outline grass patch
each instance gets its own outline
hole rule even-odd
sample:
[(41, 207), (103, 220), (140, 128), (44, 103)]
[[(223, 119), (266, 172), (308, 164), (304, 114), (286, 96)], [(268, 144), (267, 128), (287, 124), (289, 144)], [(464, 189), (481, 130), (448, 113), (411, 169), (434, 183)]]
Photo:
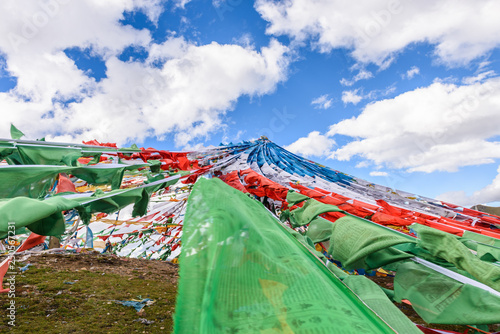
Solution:
[[(177, 268), (168, 263), (158, 261), (134, 260), (121, 261), (112, 257), (112, 261), (99, 259), (102, 255), (89, 254), (65, 256), (57, 255), (32, 257), (28, 260), (33, 264), (24, 274), (17, 271), (15, 297), (16, 313), (15, 328), (8, 325), (8, 307), (11, 299), (5, 294), (0, 294), (0, 332), (17, 333), (39, 332), (46, 333), (119, 333), (127, 332), (148, 333), (172, 332), (173, 318), (177, 285)], [(133, 308), (117, 304), (112, 300), (126, 300), (137, 299), (137, 297), (154, 299), (154, 305), (144, 307), (140, 314)], [(145, 319), (155, 322), (148, 325), (136, 320)], [(168, 272), (160, 274), (155, 270), (158, 266)], [(25, 264), (17, 263), (18, 268)], [(93, 267), (82, 267), (89, 264)], [(153, 268), (148, 267), (153, 262)], [(68, 284), (64, 282), (72, 282), (75, 284)]]

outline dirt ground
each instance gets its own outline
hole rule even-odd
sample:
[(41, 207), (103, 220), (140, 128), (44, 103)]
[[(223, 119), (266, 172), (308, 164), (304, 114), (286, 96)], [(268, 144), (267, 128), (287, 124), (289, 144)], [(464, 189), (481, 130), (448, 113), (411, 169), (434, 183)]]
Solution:
[(163, 279), (173, 284), (177, 284), (177, 279), (178, 265), (169, 262), (119, 257), (112, 254), (102, 254), (91, 252), (93, 253), (82, 253), (78, 254), (74, 253), (52, 254), (40, 255), (31, 255), (25, 262), (37, 266), (43, 267), (48, 266), (53, 269), (61, 271), (66, 270), (77, 272), (82, 271), (87, 271), (99, 273), (108, 273), (117, 274), (121, 276), (145, 278), (144, 275), (147, 275), (149, 279)]
[[(150, 260), (131, 259), (94, 253), (81, 254), (57, 254), (33, 255), (26, 259), (21, 256), (17, 259), (16, 267), (20, 268), (30, 263), (28, 270), (22, 273), (18, 269), (15, 278), (15, 327), (8, 325), (8, 312), (7, 307), (12, 299), (6, 294), (0, 294), (0, 332), (13, 333), (121, 333), (126, 332), (149, 333), (167, 333), (172, 331), (178, 275), (178, 266), (169, 262)], [(153, 303), (138, 312), (133, 308), (116, 303), (116, 301), (142, 300), (146, 298), (151, 299)]]

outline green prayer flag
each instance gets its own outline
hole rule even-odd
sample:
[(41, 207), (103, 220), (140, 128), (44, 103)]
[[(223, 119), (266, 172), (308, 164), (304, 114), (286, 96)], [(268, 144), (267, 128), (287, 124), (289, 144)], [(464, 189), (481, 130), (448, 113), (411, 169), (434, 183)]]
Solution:
[(400, 302), (403, 298), (409, 300), (417, 313), (428, 323), (445, 324), (489, 324), (500, 323), (500, 299), (499, 294), (495, 294), (472, 285), (462, 283), (435, 271), (420, 264), (409, 261), (398, 266), (394, 282), (395, 299)]
[(52, 186), (58, 174), (71, 171), (73, 167), (57, 166), (0, 166), (0, 173), (0, 198), (11, 198), (21, 196), (33, 198), (43, 198)]
[(341, 262), (344, 267), (348, 269), (372, 269), (380, 267), (386, 264), (414, 257), (391, 246), (406, 243), (415, 243), (414, 239), (379, 225), (369, 222), (357, 217), (350, 216), (346, 216), (336, 220), (333, 225), (328, 252), (335, 259)]
[(180, 279), (175, 317), (174, 333), (240, 333), (389, 333), (393, 331), (385, 322), (364, 304), (308, 250), (282, 227), (260, 202), (251, 199), (241, 192), (230, 187), (218, 179), (201, 179), (194, 186), (188, 201), (183, 232), (183, 250), (180, 256)]
[(50, 146), (39, 144), (35, 145), (27, 144), (18, 144), (17, 146), (19, 154), (24, 164), (31, 165), (55, 165), (78, 166), (77, 160), (82, 156), (81, 148), (68, 147)]
[(339, 208), (333, 205), (325, 204), (318, 201), (314, 199), (310, 199), (306, 200), (302, 207), (295, 209), (290, 212), (290, 221), (294, 227), (303, 226), (310, 223), (314, 219), (321, 214), (328, 212), (343, 212)]
[(317, 217), (312, 221), (310, 223), (307, 230), (306, 235), (315, 243), (329, 241), (331, 236), (334, 223), (321, 217)]
[(18, 198), (0, 200), (0, 238), (6, 237), (8, 233), (12, 233), (13, 226), (16, 230), (20, 228), (26, 227), (37, 234), (51, 236), (58, 236), (65, 232), (65, 225), (62, 211), (71, 209), (79, 204), (72, 200), (60, 197), (56, 197), (43, 200), (34, 199), (23, 197), (16, 197)]
[(5, 238), (13, 226), (16, 230), (22, 227), (26, 227), (37, 234), (43, 235), (58, 236), (64, 233), (65, 226), (62, 211), (73, 209), (77, 209), (84, 223), (89, 223), (92, 214), (98, 212), (110, 213), (115, 212), (128, 205), (134, 204), (132, 216), (140, 216), (146, 213), (147, 207), (151, 194), (161, 188), (175, 183), (179, 180), (178, 176), (171, 179), (165, 179), (136, 188), (126, 189), (119, 189), (106, 193), (99, 191), (90, 196), (85, 194), (75, 194), (67, 196), (54, 196), (43, 200), (24, 197), (18, 197), (10, 199), (4, 199), (0, 200), (0, 239)]
[(0, 161), (4, 160), (6, 158), (15, 152), (17, 152), (17, 150), (12, 143), (4, 142), (0, 142)]
[(288, 202), (290, 206), (292, 206), (301, 202), (308, 199), (310, 198), (302, 194), (296, 192), (292, 190), (289, 190), (287, 194), (287, 202)]
[(24, 135), (25, 134), (18, 129), (11, 123), (10, 131), (12, 139), (17, 140), (23, 137)]
[(456, 266), (459, 269), (465, 270), (477, 280), (493, 288), (500, 292), (500, 267), (482, 260), (470, 252), (470, 250), (457, 239), (454, 235), (434, 229), (422, 226), (418, 231), (419, 240), (418, 243), (420, 247), (427, 249), (433, 255), (441, 258)]

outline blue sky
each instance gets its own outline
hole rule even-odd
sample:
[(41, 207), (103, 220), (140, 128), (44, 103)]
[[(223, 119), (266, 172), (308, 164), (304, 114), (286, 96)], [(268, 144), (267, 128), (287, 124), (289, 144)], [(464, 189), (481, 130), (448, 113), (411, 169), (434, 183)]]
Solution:
[(0, 44), (0, 109), (5, 120), (0, 127), (0, 137), (8, 137), (10, 122), (24, 131), (28, 137), (62, 141), (100, 140), (172, 150), (179, 150), (253, 139), (265, 135), (281, 146), (328, 166), (380, 184), (465, 205), (500, 201), (500, 91), (499, 66), (500, 24), (494, 16), (500, 4), (494, 1), (458, 1), (412, 2), (365, 0), (347, 5), (325, 0), (306, 1), (178, 0), (162, 1), (122, 0), (104, 5), (96, 1), (33, 0), (22, 2), (8, 1), (0, 4)]

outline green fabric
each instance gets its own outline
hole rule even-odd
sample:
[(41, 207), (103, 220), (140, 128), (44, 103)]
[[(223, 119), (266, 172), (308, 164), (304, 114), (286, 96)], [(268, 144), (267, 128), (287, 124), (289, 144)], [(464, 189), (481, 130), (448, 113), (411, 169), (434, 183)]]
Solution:
[(151, 194), (163, 188), (176, 183), (180, 179), (175, 179), (173, 180), (165, 181), (159, 184), (153, 184), (138, 188), (124, 189), (115, 190), (105, 193), (99, 190), (89, 197), (85, 197), (75, 198), (75, 201), (84, 204), (77, 208), (82, 221), (87, 225), (90, 221), (92, 214), (97, 212), (112, 213), (117, 211), (131, 204), (134, 204), (132, 215), (135, 217), (145, 215)]
[(463, 270), (456, 268), (454, 265), (443, 259), (433, 255), (427, 250), (423, 248), (418, 244), (410, 243), (405, 244), (399, 244), (392, 247), (404, 252), (412, 254), (419, 258), (429, 261), (442, 267), (448, 269), (472, 279), (475, 278), (467, 272)]
[(318, 217), (311, 222), (308, 227), (306, 234), (312, 241), (314, 243), (322, 242), (329, 240), (331, 236), (334, 223), (320, 217)]
[(10, 130), (11, 138), (15, 140), (17, 140), (23, 137), (24, 135), (25, 134), (18, 129), (12, 124), (11, 125)]
[(50, 146), (46, 146), (42, 145), (38, 146), (32, 145), (24, 145), (18, 144), (17, 148), (20, 156), (24, 164), (31, 165), (56, 165), (79, 166), (77, 161), (82, 155), (81, 148), (74, 148)]
[[(126, 165), (125, 170), (128, 171), (135, 171), (141, 168), (148, 167), (152, 166), (151, 165), (150, 163), (140, 163), (138, 164), (134, 164), (128, 165), (124, 164)], [(173, 173), (174, 176), (177, 173)], [(166, 175), (169, 173), (165, 173)], [(161, 170), (160, 172), (162, 172)]]
[(65, 225), (63, 216), (61, 212), (75, 207), (78, 203), (72, 200), (60, 197), (51, 198), (44, 200), (40, 200), (23, 197), (17, 197), (17, 198), (5, 200), (0, 200), (0, 239), (5, 238), (9, 230), (9, 223), (14, 223), (16, 230), (23, 227), (26, 227), (37, 234), (51, 236), (58, 236), (65, 232)]
[(460, 241), (469, 248), (477, 252), (477, 256), (483, 261), (494, 262), (500, 261), (500, 240), (483, 235), (468, 231), (465, 231), (462, 238), (460, 238)]
[(412, 238), (398, 234), (391, 230), (356, 217), (350, 216), (346, 216), (336, 220), (333, 225), (328, 252), (335, 259), (341, 262), (343, 266), (348, 269), (372, 269), (377, 268), (389, 263), (398, 261), (414, 256), (390, 247), (398, 244), (415, 242)]
[(77, 209), (84, 223), (89, 223), (92, 214), (98, 212), (112, 213), (130, 204), (134, 204), (132, 215), (135, 216), (145, 215), (151, 194), (161, 188), (176, 183), (178, 179), (164, 181), (159, 184), (153, 184), (138, 188), (116, 190), (106, 193), (99, 191), (90, 196), (73, 197), (67, 198), (60, 196), (55, 196), (43, 200), (20, 197), (0, 200), (0, 239), (5, 238), (9, 227), (9, 222), (13, 222), (16, 229), (25, 227), (38, 234), (43, 235), (58, 236), (64, 233), (64, 220), (61, 211), (73, 209)]
[(91, 148), (87, 147), (83, 147), (81, 148), (82, 156), (85, 157), (100, 155), (107, 152), (116, 152), (117, 150), (118, 149), (111, 147), (107, 147), (103, 146), (101, 147), (93, 147)]
[(0, 147), (0, 161), (4, 160), (7, 157), (16, 151), (16, 149), (11, 147)]
[(0, 161), (4, 160), (7, 157), (13, 153), (17, 151), (13, 144), (5, 142), (0, 142)]
[(395, 299), (400, 302), (403, 298), (409, 300), (417, 313), (428, 323), (447, 324), (491, 324), (500, 323), (500, 298), (491, 293), (471, 285), (461, 283), (424, 266), (420, 264), (409, 261), (399, 265), (394, 282)]
[(102, 154), (103, 153), (97, 153), (93, 155), (93, 159), (88, 162), (87, 165), (91, 165), (96, 164), (100, 162), (100, 158)]
[[(386, 322), (399, 333), (413, 333), (417, 334), (422, 332), (392, 303), (387, 294), (395, 295), (391, 289), (386, 292), (375, 283), (364, 276), (356, 275), (350, 275), (339, 268), (331, 262), (327, 262), (327, 268), (331, 271), (340, 279), (367, 305)], [(306, 248), (322, 260), (325, 259), (323, 255), (315, 250), (310, 244), (310, 238), (304, 238), (296, 237)], [(287, 230), (295, 232), (294, 236), (301, 235), (291, 229), (287, 228)]]
[(388, 333), (393, 331), (370, 310), (312, 254), (306, 249), (275, 220), (261, 203), (251, 199), (216, 178), (210, 180), (201, 178), (194, 186), (188, 201), (183, 231), (183, 250), (180, 256), (180, 277), (174, 325), (174, 333), (204, 334), (221, 333), (360, 333)]
[(100, 165), (89, 167), (81, 167), (74, 170), (70, 173), (91, 184), (96, 185), (111, 184), (112, 189), (118, 189), (120, 188), (124, 173), (126, 169), (126, 166), (119, 166), (115, 167), (107, 166), (104, 168), (100, 167)]
[(33, 198), (43, 198), (54, 183), (55, 179), (59, 173), (67, 172), (72, 170), (72, 167), (54, 166), (7, 166), (3, 167), (0, 167), (0, 198), (11, 198), (21, 196)]
[(464, 245), (453, 235), (434, 229), (426, 228), (421, 229), (417, 232), (419, 237), (418, 243), (420, 247), (427, 249), (432, 255), (444, 259), (458, 268), (466, 271), (472, 275), (475, 279), (493, 288), (500, 292), (500, 267), (494, 265), (490, 263), (481, 260), (470, 252), (470, 250)]
[[(335, 259), (341, 261), (344, 267), (350, 269), (371, 269), (412, 257), (412, 255), (393, 247), (395, 245), (409, 243), (415, 243), (415, 239), (371, 222), (350, 215), (338, 219), (334, 224), (317, 216), (326, 212), (344, 212), (333, 205), (330, 205), (305, 197), (307, 199), (303, 206), (290, 212), (284, 212), (283, 217), (289, 218), (294, 227), (310, 224), (306, 235), (315, 243), (323, 241), (330, 240), (329, 254)], [(287, 201), (296, 201), (303, 200), (304, 195), (288, 192)]]
[[(399, 333), (413, 333), (417, 334), (422, 332), (392, 303), (387, 294), (395, 295), (392, 290), (385, 291), (375, 283), (364, 276), (356, 275), (351, 275), (345, 272), (328, 260), (327, 267), (331, 271), (339, 278), (366, 304), (377, 314), (381, 316), (389, 325)], [(308, 237), (304, 237), (292, 229), (286, 228), (310, 251), (322, 260), (326, 260), (324, 256), (320, 252), (316, 251), (312, 242)], [(331, 234), (332, 222), (319, 218), (316, 220), (323, 220), (325, 224), (329, 222), (329, 227), (324, 229)], [(308, 232), (316, 221), (315, 219), (309, 226)]]
[(394, 329), (399, 333), (416, 333), (414, 334), (422, 333), (413, 323), (410, 319), (405, 316), (393, 303), (376, 283), (364, 276), (356, 275), (348, 275), (342, 281), (349, 286), (367, 305), (379, 315)]
[(136, 144), (132, 144), (131, 147), (125, 148), (120, 148), (119, 147), (118, 152), (124, 153), (128, 153), (141, 152), (141, 150)]
[(309, 199), (310, 198), (302, 194), (296, 192), (292, 190), (287, 191), (287, 195), (286, 199), (289, 206), (292, 206), (305, 200)]
[(329, 261), (328, 261), (326, 265), (328, 269), (334, 273), (339, 279), (343, 280), (350, 275), (338, 267), (333, 263)]
[[(279, 218), (281, 222), (287, 222), (285, 221), (289, 220), (290, 216), (290, 210), (288, 209), (284, 210), (283, 210), (280, 215)], [(249, 192), (248, 195), (250, 195)]]
[(6, 160), (9, 165), (22, 165), (23, 163), (22, 159), (17, 148), (15, 149), (17, 150), (12, 151), (12, 153), (5, 157)]
[(99, 190), (89, 198), (78, 198), (77, 201), (86, 204), (78, 208), (79, 214), (84, 224), (89, 224), (92, 214), (98, 212), (108, 213), (113, 213), (133, 203), (135, 204), (133, 212), (133, 216), (138, 216), (146, 214), (147, 205), (149, 200), (150, 192), (148, 192), (148, 188), (132, 188), (134, 189), (116, 190), (106, 193)]
[(161, 161), (157, 160), (148, 160), (148, 162), (150, 165), (151, 172), (155, 173), (159, 173), (161, 170)]
[(316, 250), (313, 241), (308, 237), (288, 227), (283, 225), (282, 227), (306, 248), (323, 263), (327, 263), (327, 259), (324, 255), (324, 254)]
[(494, 247), (489, 245), (479, 244), (477, 246), (477, 255), (479, 259), (484, 261), (491, 262), (499, 262), (500, 260), (500, 248)]
[(303, 205), (303, 206), (294, 210), (290, 212), (290, 221), (293, 227), (303, 226), (310, 223), (314, 219), (319, 215), (328, 212), (338, 212), (342, 211), (336, 206), (322, 203), (313, 199), (308, 199)]
[(157, 181), (161, 180), (165, 178), (164, 174), (153, 175), (151, 174), (146, 174), (147, 180), (143, 182), (146, 184)]
[[(419, 243), (417, 238), (417, 244), (413, 243), (399, 244), (392, 247), (404, 252), (412, 254), (419, 258), (429, 261), (442, 267), (472, 279), (476, 279), (471, 274), (464, 270), (458, 268), (453, 264), (440, 257), (434, 255), (426, 249), (421, 246), (421, 243)], [(416, 231), (420, 231), (423, 229), (433, 229), (423, 225), (415, 224), (411, 227)], [(458, 240), (462, 238), (453, 235), (449, 235)]]
[(60, 173), (70, 173), (93, 185), (111, 184), (112, 189), (119, 189), (123, 178), (124, 172), (127, 170), (148, 166), (148, 164), (139, 164), (141, 165), (119, 166), (107, 165), (105, 169), (100, 166), (84, 166), (80, 167), (58, 166), (38, 166), (34, 165), (26, 166), (10, 166), (0, 167), (0, 198), (10, 198), (20, 196), (24, 196), (32, 198), (43, 198), (54, 183), (55, 177)]
[(495, 238), (480, 234), (469, 231), (464, 231), (463, 235), (461, 239), (466, 239), (473, 240), (479, 242), (483, 244), (494, 246), (498, 248), (500, 248), (500, 240)]

